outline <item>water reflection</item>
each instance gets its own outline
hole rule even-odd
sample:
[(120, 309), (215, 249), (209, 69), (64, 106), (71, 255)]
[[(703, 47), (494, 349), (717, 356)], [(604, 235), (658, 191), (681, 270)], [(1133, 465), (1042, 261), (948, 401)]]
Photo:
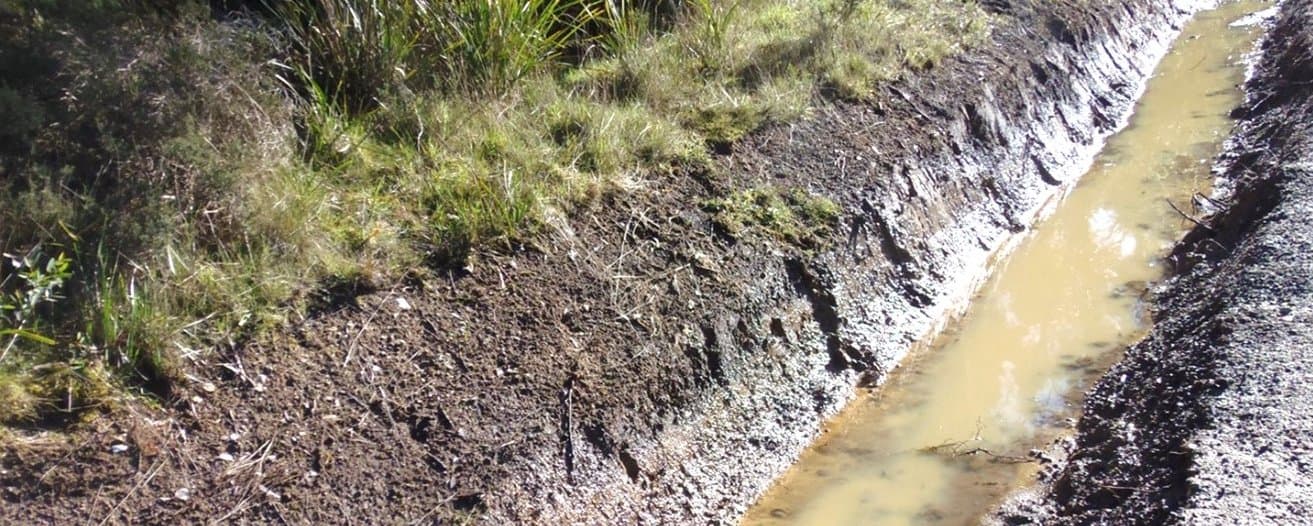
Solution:
[(1192, 194), (1206, 189), (1208, 166), (1229, 126), (1228, 111), (1238, 103), (1242, 71), (1232, 58), (1251, 45), (1255, 30), (1228, 30), (1228, 23), (1271, 3), (1248, 0), (1197, 16), (1160, 67), (1138, 107), (1132, 125), (1112, 139), (1105, 153), (1051, 219), (1043, 222), (988, 283), (964, 320), (929, 353), (911, 358), (880, 390), (860, 398), (833, 423), (831, 429), (744, 519), (747, 524), (959, 524), (975, 520), (991, 503), (1026, 480), (1034, 470), (1025, 452), (1052, 439), (1073, 415), (1074, 400), (1117, 356), (1116, 351), (1143, 331), (1142, 297), (1147, 283), (1159, 276), (1159, 258), (1185, 225), (1166, 200), (1188, 209)]

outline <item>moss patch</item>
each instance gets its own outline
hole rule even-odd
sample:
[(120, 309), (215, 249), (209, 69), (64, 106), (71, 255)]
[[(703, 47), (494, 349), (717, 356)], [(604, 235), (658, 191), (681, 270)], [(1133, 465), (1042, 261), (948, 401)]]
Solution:
[(713, 216), (714, 223), (730, 236), (739, 237), (754, 234), (764, 235), (797, 245), (812, 248), (822, 246), (831, 231), (838, 226), (841, 213), (840, 207), (830, 199), (799, 189), (782, 189), (775, 187), (761, 187), (740, 191), (724, 198), (707, 201), (704, 206)]

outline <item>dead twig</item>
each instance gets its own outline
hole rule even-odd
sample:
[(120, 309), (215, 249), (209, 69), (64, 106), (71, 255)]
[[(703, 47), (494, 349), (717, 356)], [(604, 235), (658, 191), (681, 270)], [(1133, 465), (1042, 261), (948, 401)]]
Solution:
[(1219, 209), (1225, 209), (1228, 205), (1224, 203), (1198, 192), (1196, 192), (1193, 197), (1196, 201), (1205, 202), (1209, 203)]
[(384, 307), (392, 298), (396, 291), (397, 286), (395, 283), (385, 297), (375, 307), (360, 329), (352, 339), (348, 346), (345, 358), (342, 365), (345, 366), (349, 364), (352, 358), (354, 350), (361, 337), (371, 325), (374, 320)]
[(1165, 202), (1176, 212), (1183, 218), (1191, 222), (1197, 226), (1204, 229), (1210, 233), (1214, 233), (1216, 232), (1214, 228), (1206, 223), (1187, 214), (1179, 208), (1169, 199), (1164, 199)]
[(133, 495), (142, 487), (150, 482), (163, 467), (163, 462), (157, 462), (144, 479), (138, 481), (122, 499), (114, 506), (113, 506), (100, 523), (101, 526), (107, 523), (116, 516), (118, 509)]
[(253, 499), (249, 494), (241, 500), (226, 513), (216, 519), (212, 520), (209, 524), (214, 525), (225, 524), (227, 519), (239, 513), (252, 508), (253, 506), (252, 501)]

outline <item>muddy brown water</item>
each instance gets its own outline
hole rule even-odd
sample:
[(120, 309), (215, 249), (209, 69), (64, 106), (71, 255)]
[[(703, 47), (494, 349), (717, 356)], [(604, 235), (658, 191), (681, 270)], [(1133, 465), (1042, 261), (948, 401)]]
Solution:
[(909, 358), (880, 388), (865, 393), (828, 424), (826, 432), (744, 517), (745, 525), (802, 524), (974, 524), (1006, 494), (1030, 482), (1038, 468), (1027, 455), (1069, 429), (1084, 390), (1119, 357), (1121, 349), (1145, 333), (1147, 319), (1141, 302), (1146, 283), (1161, 277), (1161, 258), (1188, 224), (1180, 213), (1193, 214), (1192, 197), (1209, 191), (1211, 162), (1232, 125), (1227, 113), (1241, 102), (1242, 59), (1260, 33), (1250, 15), (1271, 7), (1268, 1), (1241, 0), (1198, 14), (1186, 27), (1150, 81), (1127, 128), (1110, 139), (1089, 173), (996, 271), (961, 320), (928, 349)]

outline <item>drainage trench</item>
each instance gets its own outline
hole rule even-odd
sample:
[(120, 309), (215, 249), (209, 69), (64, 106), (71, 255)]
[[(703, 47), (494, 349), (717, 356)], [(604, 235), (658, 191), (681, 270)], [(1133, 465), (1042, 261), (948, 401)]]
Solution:
[(1211, 162), (1232, 126), (1227, 114), (1242, 101), (1243, 59), (1260, 33), (1253, 14), (1272, 7), (1269, 1), (1241, 0), (1201, 13), (1188, 23), (1150, 81), (1127, 128), (1110, 139), (1094, 165), (1058, 207), (997, 269), (963, 318), (925, 352), (909, 357), (880, 388), (864, 393), (827, 425), (827, 430), (748, 512), (743, 524), (959, 524), (976, 522), (1008, 493), (1031, 482), (1038, 467), (1028, 452), (1046, 445), (1070, 428), (1084, 391), (1120, 356), (1120, 350), (1144, 333), (1148, 319), (1142, 297), (1148, 283), (1162, 276), (1161, 258), (1189, 224), (1186, 218), (1209, 191)]

